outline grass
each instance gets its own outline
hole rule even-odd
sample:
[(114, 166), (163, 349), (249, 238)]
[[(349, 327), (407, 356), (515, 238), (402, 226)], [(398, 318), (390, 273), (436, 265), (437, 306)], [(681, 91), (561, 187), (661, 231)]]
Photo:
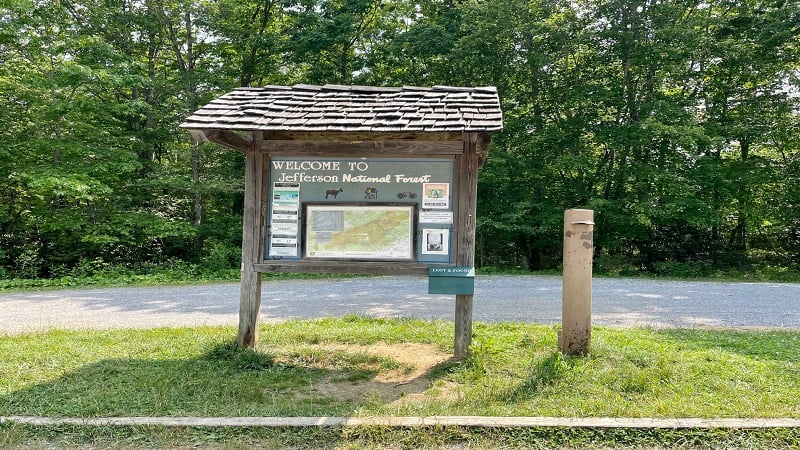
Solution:
[[(105, 263), (100, 260), (92, 260), (84, 264), (48, 278), (3, 278), (4, 273), (0, 267), (0, 292), (41, 289), (54, 289), (113, 286), (172, 285), (239, 281), (241, 274), (238, 268), (210, 268), (175, 259), (171, 259), (159, 265), (142, 263), (134, 267), (129, 267)], [(753, 263), (741, 268), (717, 268), (707, 264), (679, 263), (672, 262), (661, 264), (656, 272), (648, 271), (625, 264), (606, 264), (601, 257), (594, 268), (595, 276), (608, 277), (625, 277), (713, 281), (782, 282), (800, 282), (800, 266), (796, 264), (786, 266), (772, 265), (765, 263)], [(479, 275), (561, 275), (559, 267), (535, 272), (521, 267), (500, 267), (489, 266), (476, 268)], [(337, 278), (364, 275), (342, 274), (286, 273), (274, 273), (266, 272), (261, 275), (265, 280)]]
[[(181, 264), (175, 266), (144, 271), (135, 271), (113, 266), (111, 270), (77, 276), (68, 275), (49, 278), (0, 278), (0, 292), (8, 292), (28, 290), (63, 289), (116, 286), (154, 286), (230, 282), (240, 281), (241, 273), (239, 269), (204, 270), (198, 266), (189, 264)], [(316, 279), (353, 277), (361, 275), (340, 274), (287, 273), (262, 273), (263, 280)]]
[[(441, 321), (372, 319), (352, 317), (262, 325), (260, 346), (254, 350), (239, 350), (230, 342), (236, 330), (223, 327), (141, 330), (63, 331), (0, 337), (0, 415), (84, 416), (298, 416), (443, 415), (669, 417), (707, 417), (800, 418), (800, 333), (787, 331), (751, 331), (594, 328), (591, 356), (580, 358), (566, 357), (556, 351), (556, 327), (521, 324), (475, 324), (471, 357), (464, 361), (449, 360), (453, 324)], [(181, 448), (195, 444), (209, 448), (284, 447), (365, 448), (560, 448), (772, 448), (800, 446), (799, 430), (647, 430), (524, 429), (516, 430), (452, 428), (433, 430), (363, 428), (249, 430), (201, 428), (170, 429), (131, 427), (31, 427), (9, 424), (0, 427), (0, 448), (73, 448), (88, 445), (100, 448)]]

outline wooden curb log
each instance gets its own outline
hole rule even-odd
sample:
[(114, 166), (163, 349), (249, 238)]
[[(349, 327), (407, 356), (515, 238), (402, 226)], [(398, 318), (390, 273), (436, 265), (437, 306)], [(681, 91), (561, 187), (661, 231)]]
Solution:
[(553, 428), (560, 427), (583, 428), (670, 429), (749, 429), (800, 428), (800, 419), (762, 418), (758, 419), (738, 418), (612, 418), (508, 417), (466, 416), (390, 417), (207, 417), (111, 417), (86, 418), (64, 417), (8, 416), (0, 418), (0, 425), (13, 424), (40, 426), (59, 426), (64, 425), (87, 426), (151, 426), (174, 427), (375, 427), (476, 427), (499, 428)]

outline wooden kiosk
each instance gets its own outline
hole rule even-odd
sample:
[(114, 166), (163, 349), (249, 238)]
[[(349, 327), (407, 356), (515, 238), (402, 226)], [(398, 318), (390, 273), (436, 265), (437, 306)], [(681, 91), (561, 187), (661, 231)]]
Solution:
[[(257, 345), (262, 272), (293, 272), (408, 274), (468, 270), (474, 266), (477, 174), (486, 158), (492, 133), (502, 129), (502, 115), (495, 87), (392, 87), (295, 85), (235, 89), (199, 109), (182, 124), (199, 141), (209, 141), (246, 153), (240, 316), (237, 344), (244, 347)], [(473, 292), (456, 291), (454, 356), (466, 357), (471, 341)]]

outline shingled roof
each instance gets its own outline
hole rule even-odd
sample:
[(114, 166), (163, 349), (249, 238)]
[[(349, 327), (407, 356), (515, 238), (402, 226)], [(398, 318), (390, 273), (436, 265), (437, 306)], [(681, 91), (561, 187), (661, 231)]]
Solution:
[(470, 88), (441, 86), (427, 87), (380, 87), (327, 85), (323, 86), (296, 85), (292, 86), (269, 86), (258, 88), (238, 88), (212, 101), (187, 118), (180, 127), (193, 130), (208, 130), (336, 132), (491, 132), (502, 130), (502, 115), (497, 90), (493, 87)]

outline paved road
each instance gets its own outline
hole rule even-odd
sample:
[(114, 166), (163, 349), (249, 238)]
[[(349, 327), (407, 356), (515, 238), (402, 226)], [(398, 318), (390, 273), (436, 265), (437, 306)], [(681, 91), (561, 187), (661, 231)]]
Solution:
[[(593, 322), (598, 325), (615, 326), (774, 328), (800, 329), (800, 284), (692, 282), (596, 278), (593, 282)], [(55, 328), (93, 328), (213, 325), (238, 323), (238, 283), (167, 287), (105, 288), (0, 294), (0, 334), (11, 334)], [(339, 317), (348, 314), (385, 317), (411, 317), (452, 320), (454, 296), (427, 295), (427, 277), (376, 277), (318, 281), (271, 281), (263, 283), (261, 321), (272, 322), (298, 318)], [(559, 323), (561, 319), (561, 278), (549, 276), (481, 276), (476, 279), (474, 313), (474, 320), (486, 322), (506, 322)]]

